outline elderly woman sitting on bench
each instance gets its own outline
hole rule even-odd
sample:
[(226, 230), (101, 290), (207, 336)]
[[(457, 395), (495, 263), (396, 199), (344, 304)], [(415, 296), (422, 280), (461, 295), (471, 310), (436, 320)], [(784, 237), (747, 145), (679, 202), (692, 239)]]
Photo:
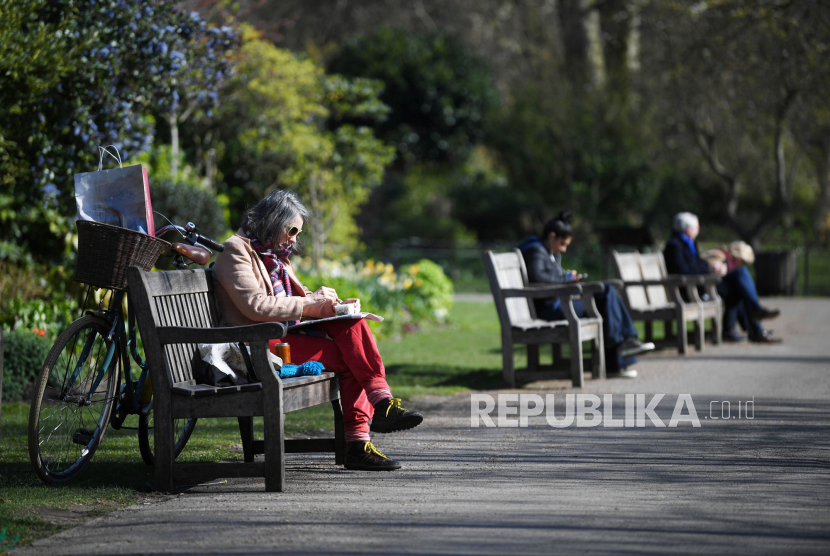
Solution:
[[(312, 293), (298, 281), (289, 258), (298, 246), (298, 237), (308, 216), (307, 210), (293, 193), (275, 190), (244, 214), (240, 230), (225, 242), (223, 252), (218, 255), (214, 267), (217, 303), (222, 326), (244, 325), (267, 321), (283, 322), (291, 326), (303, 317), (322, 318), (335, 316), (335, 304), (359, 302), (355, 299), (340, 301), (334, 288), (322, 287)], [(420, 424), (424, 418), (420, 413), (402, 408), (399, 399), (393, 397), (385, 376), (385, 369), (372, 334), (364, 319), (350, 319), (321, 323), (312, 335), (289, 333), (284, 339), (289, 345), (294, 361), (319, 361), (330, 371), (336, 372), (339, 379), (347, 445), (345, 459), (345, 468), (363, 470), (391, 470), (400, 468), (400, 464), (379, 452), (370, 441), (369, 431), (383, 433), (410, 429)]]

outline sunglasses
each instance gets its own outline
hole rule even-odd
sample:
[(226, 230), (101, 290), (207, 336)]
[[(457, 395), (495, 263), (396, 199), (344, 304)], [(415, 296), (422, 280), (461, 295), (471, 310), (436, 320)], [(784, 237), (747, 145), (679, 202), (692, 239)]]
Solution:
[(296, 237), (303, 230), (295, 226), (286, 226), (285, 230), (289, 238), (291, 238)]

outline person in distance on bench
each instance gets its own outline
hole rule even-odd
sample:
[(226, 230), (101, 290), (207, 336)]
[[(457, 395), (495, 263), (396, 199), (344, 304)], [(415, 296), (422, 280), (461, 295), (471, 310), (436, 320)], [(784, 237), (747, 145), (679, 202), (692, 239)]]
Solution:
[[(627, 368), (636, 361), (635, 355), (655, 349), (654, 343), (640, 341), (635, 327), (629, 313), (614, 287), (606, 284), (604, 292), (594, 296), (598, 311), (603, 319), (603, 327), (606, 365), (609, 377), (635, 378), (638, 371)], [(542, 240), (532, 235), (518, 246), (523, 256), (527, 269), (529, 283), (563, 283), (580, 281), (584, 276), (573, 271), (564, 271), (561, 262), (562, 254), (566, 252), (572, 240), (573, 231), (571, 226), (572, 218), (570, 211), (564, 211), (557, 217), (550, 220), (543, 226)], [(561, 320), (565, 318), (558, 297), (548, 300), (535, 300), (538, 317), (547, 320)], [(574, 306), (577, 316), (585, 316), (585, 311), (582, 300), (574, 300)]]
[[(749, 334), (749, 341), (759, 343), (781, 343), (782, 339), (774, 336), (761, 326), (760, 320), (778, 317), (780, 311), (776, 309), (768, 309), (761, 306), (754, 281), (745, 263), (750, 258), (754, 261), (754, 253), (742, 249), (744, 259), (739, 263), (735, 260), (732, 268), (727, 267), (722, 279), (717, 287), (718, 293), (724, 301), (726, 314), (724, 325), (724, 341), (738, 341), (739, 337), (734, 329), (735, 318), (744, 320)], [(700, 231), (699, 221), (697, 216), (689, 212), (682, 212), (675, 215), (673, 222), (673, 232), (664, 249), (664, 257), (668, 274), (698, 275), (710, 273), (710, 265), (700, 257), (696, 239)]]

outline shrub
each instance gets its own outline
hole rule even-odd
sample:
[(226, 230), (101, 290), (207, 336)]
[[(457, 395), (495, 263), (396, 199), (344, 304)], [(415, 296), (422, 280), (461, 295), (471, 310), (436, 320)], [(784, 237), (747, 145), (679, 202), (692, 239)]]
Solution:
[(19, 328), (6, 334), (4, 340), (3, 390), (2, 401), (15, 401), (23, 399), (24, 390), (29, 383), (34, 381), (39, 373), (51, 346), (50, 342), (40, 334), (40, 328), (35, 330)]
[(74, 320), (80, 317), (79, 304), (74, 298), (58, 295), (51, 299), (25, 299), (19, 296), (6, 300), (0, 313), (0, 323), (7, 329), (15, 330), (20, 329), (30, 331), (34, 329), (42, 330), (45, 338), (50, 344), (54, 342), (59, 334)]
[[(402, 267), (397, 274), (393, 265), (369, 260), (364, 263), (357, 263), (333, 261), (323, 261), (319, 270), (300, 274), (300, 279), (312, 291), (323, 285), (334, 288), (342, 299), (354, 297), (360, 299), (362, 311), (375, 313), (385, 318), (383, 323), (368, 322), (378, 338), (395, 337), (426, 325), (445, 322), (452, 302), (453, 285), (440, 266), (423, 258), (415, 264)], [(306, 268), (309, 261), (296, 261), (296, 266), (301, 269)]]
[[(201, 233), (220, 242), (226, 239), (227, 229), (225, 222), (224, 210), (213, 193), (203, 188), (185, 183), (180, 183), (167, 180), (155, 180), (151, 187), (153, 209), (161, 213), (176, 224), (183, 226), (189, 222), (194, 222), (198, 227)], [(168, 223), (156, 215), (155, 227), (159, 229)], [(172, 232), (166, 239), (172, 242), (181, 241), (181, 237)]]

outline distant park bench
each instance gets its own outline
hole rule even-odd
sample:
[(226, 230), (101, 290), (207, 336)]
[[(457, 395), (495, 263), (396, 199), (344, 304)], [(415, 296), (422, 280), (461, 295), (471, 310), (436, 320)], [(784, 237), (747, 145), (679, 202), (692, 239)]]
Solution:
[[(644, 321), (646, 340), (663, 347), (676, 345), (679, 353), (686, 354), (688, 349), (687, 321), (694, 321), (694, 343), (697, 350), (703, 350), (705, 322), (708, 318), (713, 320), (713, 344), (721, 343), (723, 304), (715, 288), (721, 278), (717, 275), (668, 275), (662, 253), (620, 253), (613, 250), (613, 260), (616, 273), (624, 284), (621, 294), (634, 321)], [(653, 321), (663, 321), (665, 326), (665, 339), (656, 342), (653, 337)], [(708, 299), (700, 298), (698, 286), (703, 287)], [(678, 332), (674, 336), (672, 323), (676, 323)]]
[[(286, 328), (282, 323), (267, 323), (235, 327), (218, 327), (218, 315), (214, 299), (212, 270), (206, 269), (165, 272), (147, 272), (132, 266), (128, 271), (130, 298), (136, 309), (137, 319), (153, 386), (155, 489), (167, 492), (174, 491), (177, 482), (191, 484), (220, 477), (265, 477), (265, 491), (283, 491), (285, 482), (284, 454), (295, 452), (334, 452), (336, 465), (344, 462), (345, 439), (338, 379), (334, 373), (325, 372), (320, 375), (281, 379), (268, 360), (269, 340), (284, 337)], [(174, 419), (238, 417), (245, 463), (175, 463)], [(261, 382), (229, 387), (218, 387), (195, 384), (192, 367), (199, 361), (198, 343), (249, 342), (254, 369)], [(284, 417), (286, 413), (328, 402), (333, 405), (335, 418), (335, 437), (326, 439), (284, 440)], [(264, 416), (264, 441), (253, 441), (253, 416)], [(255, 454), (265, 454), (265, 462), (254, 462)]]
[[(594, 341), (591, 359), (593, 378), (605, 378), (605, 370), (602, 319), (597, 310), (593, 298), (593, 293), (601, 293), (604, 289), (602, 284), (592, 283), (557, 285), (529, 284), (524, 260), (519, 250), (496, 254), (489, 250), (483, 252), (484, 263), (501, 325), (501, 329), (504, 383), (513, 388), (516, 384), (513, 356), (515, 343), (527, 345), (528, 371), (539, 370), (539, 344), (551, 344), (555, 354), (561, 354), (561, 344), (569, 344), (572, 382), (575, 387), (584, 386), (582, 341)], [(566, 320), (548, 321), (537, 318), (533, 299), (559, 297)], [(573, 298), (580, 295), (583, 300), (588, 317), (578, 318), (574, 311)]]

